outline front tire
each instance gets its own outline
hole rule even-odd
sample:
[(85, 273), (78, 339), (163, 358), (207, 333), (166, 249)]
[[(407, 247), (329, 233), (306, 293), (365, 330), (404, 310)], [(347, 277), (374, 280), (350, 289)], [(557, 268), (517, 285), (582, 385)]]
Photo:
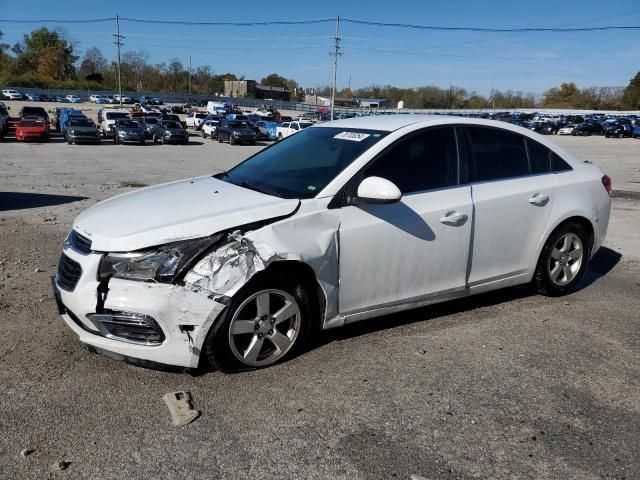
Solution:
[(293, 356), (306, 342), (312, 323), (312, 313), (311, 302), (303, 287), (295, 281), (274, 275), (260, 274), (234, 296), (207, 336), (204, 346), (204, 352), (210, 365), (219, 371), (232, 372), (262, 368), (275, 364)]
[(575, 223), (568, 223), (557, 228), (549, 237), (542, 251), (534, 274), (533, 283), (540, 294), (547, 296), (561, 296), (573, 292), (585, 271), (591, 249), (591, 241), (590, 236), (582, 225)]

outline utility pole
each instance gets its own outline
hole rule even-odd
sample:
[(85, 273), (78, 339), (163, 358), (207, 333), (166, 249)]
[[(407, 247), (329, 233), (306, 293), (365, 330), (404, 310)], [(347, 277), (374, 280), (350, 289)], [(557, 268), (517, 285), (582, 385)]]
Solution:
[(336, 21), (336, 27), (335, 42), (334, 53), (331, 54), (334, 56), (333, 71), (333, 79), (331, 101), (331, 120), (334, 120), (335, 94), (336, 96), (336, 84), (337, 66), (338, 56), (343, 55), (340, 51), (340, 43), (341, 39), (339, 35), (339, 24), (340, 20), (338, 15)]
[(189, 97), (191, 97), (191, 81), (192, 69), (191, 56), (189, 56), (189, 81), (188, 83)]
[(119, 21), (119, 17), (117, 14), (116, 21), (117, 33), (112, 35), (115, 37), (116, 41), (114, 42), (117, 46), (118, 57), (117, 70), (119, 97), (119, 103), (122, 108), (122, 97), (121, 74), (121, 46), (125, 44), (121, 40), (126, 37), (120, 35)]

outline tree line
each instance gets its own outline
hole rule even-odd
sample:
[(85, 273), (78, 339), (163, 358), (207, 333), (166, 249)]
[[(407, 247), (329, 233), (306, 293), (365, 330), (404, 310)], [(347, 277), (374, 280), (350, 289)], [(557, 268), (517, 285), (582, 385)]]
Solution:
[[(389, 85), (373, 85), (355, 90), (345, 89), (337, 93), (338, 97), (386, 98), (394, 105), (403, 100), (405, 108), (422, 108), (513, 109), (538, 107), (619, 110), (640, 110), (640, 71), (626, 87), (598, 87), (580, 88), (574, 83), (563, 83), (546, 91), (540, 97), (520, 91), (493, 91), (487, 96), (458, 87), (441, 88), (436, 86), (425, 86), (414, 88), (400, 88)], [(75, 45), (62, 30), (42, 27), (24, 35), (23, 40), (12, 46), (2, 42), (3, 35), (0, 30), (0, 84), (21, 87), (55, 88), (89, 90), (117, 90), (117, 62), (107, 60), (96, 46), (87, 49), (82, 57), (75, 54)], [(208, 65), (198, 66), (191, 71), (177, 58), (158, 64), (151, 64), (147, 53), (141, 50), (124, 52), (121, 58), (121, 80), (123, 91), (185, 93), (189, 91), (196, 95), (224, 94), (224, 80), (244, 80), (243, 76), (239, 77), (232, 73), (217, 73)], [(296, 81), (273, 73), (260, 80), (261, 85), (286, 86), (296, 101), (304, 100), (303, 90)], [(329, 96), (331, 90), (329, 86), (314, 93)]]

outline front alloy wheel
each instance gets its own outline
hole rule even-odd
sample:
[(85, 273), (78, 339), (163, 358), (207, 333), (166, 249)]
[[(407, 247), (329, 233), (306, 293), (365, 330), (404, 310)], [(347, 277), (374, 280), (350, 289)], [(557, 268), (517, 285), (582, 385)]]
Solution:
[(234, 296), (211, 329), (208, 334), (203, 347), (203, 352), (210, 366), (222, 372), (234, 372), (270, 366), (294, 355), (304, 346), (312, 325), (316, 309), (314, 300), (306, 294), (306, 288), (297, 282), (275, 274), (267, 274), (263, 273), (251, 281)]
[(236, 309), (231, 321), (229, 331), (229, 344), (232, 352), (237, 360), (251, 367), (258, 367), (268, 365), (276, 362), (288, 352), (295, 342), (299, 334), (301, 322), (301, 312), (296, 300), (287, 292), (276, 289), (268, 289), (259, 291), (250, 296)]

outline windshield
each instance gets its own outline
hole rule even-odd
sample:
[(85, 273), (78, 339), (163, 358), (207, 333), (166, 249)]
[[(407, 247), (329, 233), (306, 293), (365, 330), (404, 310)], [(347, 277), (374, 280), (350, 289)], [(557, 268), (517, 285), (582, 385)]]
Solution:
[(43, 120), (39, 119), (25, 119), (19, 122), (20, 127), (21, 126), (26, 127), (43, 126), (44, 124)]
[(138, 122), (130, 120), (123, 120), (118, 123), (119, 128), (120, 127), (131, 128), (138, 128), (139, 126)]
[(150, 117), (146, 117), (148, 118), (145, 118), (144, 123), (149, 124), (156, 124), (158, 123), (158, 119)]
[(107, 112), (106, 114), (106, 118), (109, 119), (116, 119), (123, 118), (127, 118), (130, 116), (126, 113), (122, 112)]
[(315, 127), (306, 129), (254, 155), (225, 174), (221, 174), (220, 178), (225, 181), (286, 198), (311, 198), (316, 195), (345, 168), (363, 153), (389, 134), (383, 131), (329, 127)]
[(180, 129), (182, 128), (180, 124), (177, 122), (163, 122), (163, 124), (164, 128), (171, 129)]
[(89, 120), (83, 119), (74, 119), (70, 121), (70, 126), (81, 127), (93, 127), (95, 126), (93, 122)]
[(239, 121), (230, 121), (229, 124), (230, 127), (235, 128), (243, 128), (247, 126), (245, 122)]

